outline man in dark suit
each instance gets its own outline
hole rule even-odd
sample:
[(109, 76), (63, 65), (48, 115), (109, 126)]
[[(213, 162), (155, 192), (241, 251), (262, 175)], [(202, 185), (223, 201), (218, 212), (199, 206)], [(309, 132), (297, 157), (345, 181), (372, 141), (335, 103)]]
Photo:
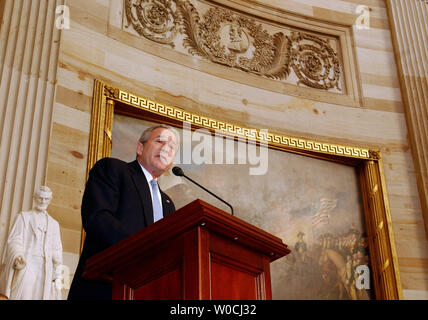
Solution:
[(117, 159), (105, 158), (98, 161), (90, 171), (83, 197), (81, 210), (82, 222), (86, 235), (83, 249), (68, 296), (68, 300), (83, 299), (112, 299), (112, 288), (110, 284), (83, 279), (82, 275), (86, 260), (90, 257), (175, 211), (174, 205), (171, 199), (158, 188), (156, 179), (171, 167), (178, 147), (177, 143), (178, 139), (171, 127), (160, 125), (148, 129), (143, 132), (137, 145), (137, 160), (127, 163)]

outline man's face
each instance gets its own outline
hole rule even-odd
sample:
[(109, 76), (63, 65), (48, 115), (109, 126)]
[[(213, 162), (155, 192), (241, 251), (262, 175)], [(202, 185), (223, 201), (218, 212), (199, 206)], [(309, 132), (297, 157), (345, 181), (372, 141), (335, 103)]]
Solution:
[(50, 203), (52, 198), (52, 194), (48, 192), (40, 191), (38, 191), (35, 195), (34, 197), (35, 205), (36, 210), (41, 211), (45, 211)]
[(151, 173), (154, 178), (158, 177), (168, 170), (172, 166), (176, 151), (177, 151), (177, 139), (173, 132), (165, 128), (158, 128), (153, 130), (147, 142), (144, 145), (138, 141), (137, 148), (137, 159), (144, 168)]

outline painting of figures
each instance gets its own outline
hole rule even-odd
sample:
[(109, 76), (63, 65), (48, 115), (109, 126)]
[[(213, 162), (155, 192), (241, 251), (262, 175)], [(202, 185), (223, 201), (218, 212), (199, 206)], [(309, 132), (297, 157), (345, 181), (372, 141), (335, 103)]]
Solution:
[[(237, 217), (281, 238), (293, 252), (271, 264), (272, 295), (274, 299), (374, 299), (374, 291), (370, 283), (370, 266), (360, 185), (356, 169), (351, 166), (282, 151), (212, 135), (208, 132), (177, 129), (181, 144), (175, 163), (181, 167), (187, 175), (231, 204)], [(127, 161), (135, 160), (135, 147), (142, 130), (155, 123), (115, 114), (113, 125), (113, 140), (111, 156)], [(176, 177), (170, 172), (161, 177), (159, 183), (161, 187), (173, 200), (177, 209), (198, 198), (203, 200), (229, 213), (230, 209), (223, 203), (181, 177)]]

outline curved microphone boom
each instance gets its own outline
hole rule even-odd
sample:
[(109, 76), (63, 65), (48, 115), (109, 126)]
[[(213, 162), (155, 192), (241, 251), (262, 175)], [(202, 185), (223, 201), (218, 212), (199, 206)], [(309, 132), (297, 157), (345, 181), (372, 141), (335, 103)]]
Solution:
[(172, 168), (172, 172), (177, 176), (181, 176), (184, 177), (204, 190), (225, 204), (230, 207), (232, 216), (234, 216), (234, 214), (233, 207), (228, 203), (207, 189), (196, 182), (192, 179), (185, 175), (183, 170), (180, 167), (176, 166)]

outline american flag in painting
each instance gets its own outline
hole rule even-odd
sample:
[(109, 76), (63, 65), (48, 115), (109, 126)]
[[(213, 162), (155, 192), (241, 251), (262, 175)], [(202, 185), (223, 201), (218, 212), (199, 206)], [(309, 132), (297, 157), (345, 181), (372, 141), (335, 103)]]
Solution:
[(321, 198), (320, 201), (320, 208), (318, 212), (312, 217), (312, 227), (314, 230), (318, 228), (323, 225), (325, 225), (329, 223), (329, 212), (336, 207), (337, 203), (337, 200), (333, 200), (326, 198)]

